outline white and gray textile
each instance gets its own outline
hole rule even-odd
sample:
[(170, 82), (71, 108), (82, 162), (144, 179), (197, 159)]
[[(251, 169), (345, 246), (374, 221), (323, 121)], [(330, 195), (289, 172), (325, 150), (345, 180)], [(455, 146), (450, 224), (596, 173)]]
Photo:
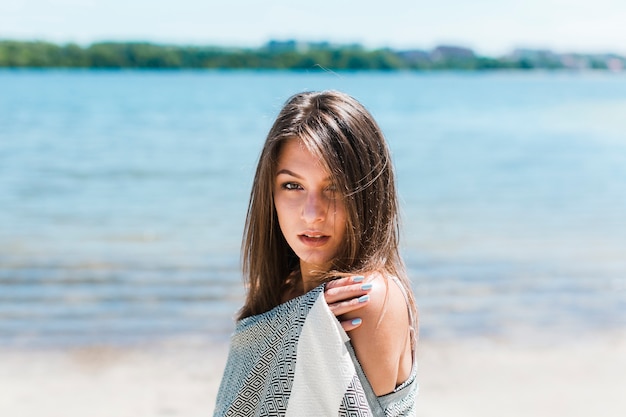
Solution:
[(380, 397), (375, 396), (357, 361), (347, 335), (326, 304), (322, 285), (307, 293), (284, 303), (265, 313), (240, 320), (232, 338), (228, 360), (218, 395), (214, 417), (231, 416), (389, 416), (412, 415), (417, 391), (414, 371), (409, 380), (390, 394)]

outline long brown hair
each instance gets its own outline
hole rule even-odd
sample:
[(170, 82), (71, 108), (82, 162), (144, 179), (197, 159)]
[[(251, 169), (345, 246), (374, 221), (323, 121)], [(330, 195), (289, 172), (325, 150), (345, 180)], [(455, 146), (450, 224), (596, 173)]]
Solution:
[(243, 318), (265, 312), (280, 304), (286, 281), (291, 274), (299, 268), (299, 260), (287, 243), (280, 229), (273, 198), (273, 189), (276, 173), (276, 167), (281, 145), (287, 140), (296, 138), (302, 141), (309, 151), (318, 158), (329, 173), (337, 189), (344, 199), (347, 217), (346, 240), (330, 270), (320, 276), (320, 282), (327, 281), (335, 277), (376, 271), (399, 278), (407, 289), (411, 309), (415, 312), (415, 304), (398, 248), (399, 232), (398, 206), (394, 172), (387, 143), (379, 127), (372, 116), (357, 100), (346, 94), (334, 91), (300, 93), (291, 97), (281, 110), (268, 134), (259, 159), (249, 202), (242, 247), (243, 272), (247, 285), (247, 298), (238, 318)]

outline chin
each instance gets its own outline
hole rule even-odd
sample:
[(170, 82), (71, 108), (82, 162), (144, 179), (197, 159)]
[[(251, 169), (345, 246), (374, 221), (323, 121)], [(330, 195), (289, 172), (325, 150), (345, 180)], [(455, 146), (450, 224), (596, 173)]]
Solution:
[(299, 257), (300, 261), (305, 263), (318, 270), (325, 272), (329, 270), (332, 264), (332, 258), (325, 258), (321, 259), (317, 257), (309, 257), (303, 256), (305, 257)]

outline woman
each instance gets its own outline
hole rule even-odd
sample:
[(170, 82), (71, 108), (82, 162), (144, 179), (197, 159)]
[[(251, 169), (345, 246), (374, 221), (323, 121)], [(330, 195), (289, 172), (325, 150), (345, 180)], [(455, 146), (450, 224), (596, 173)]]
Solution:
[(344, 93), (330, 92), (297, 94), (287, 101), (271, 128), (260, 156), (250, 200), (243, 243), (243, 263), (248, 295), (239, 316), (214, 415), (412, 415), (417, 392), (415, 354), (417, 319), (415, 304), (398, 249), (398, 212), (393, 170), (388, 148), (380, 129), (368, 111), (355, 99)]

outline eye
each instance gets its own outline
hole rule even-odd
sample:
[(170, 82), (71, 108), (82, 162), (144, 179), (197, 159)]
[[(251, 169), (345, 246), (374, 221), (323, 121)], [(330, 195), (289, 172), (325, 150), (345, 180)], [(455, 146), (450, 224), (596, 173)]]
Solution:
[(338, 191), (336, 186), (333, 184), (331, 185), (329, 185), (325, 190), (326, 194), (330, 196), (331, 197), (335, 197)]
[(300, 184), (293, 182), (286, 182), (281, 185), (281, 188), (287, 190), (299, 190), (303, 189)]

